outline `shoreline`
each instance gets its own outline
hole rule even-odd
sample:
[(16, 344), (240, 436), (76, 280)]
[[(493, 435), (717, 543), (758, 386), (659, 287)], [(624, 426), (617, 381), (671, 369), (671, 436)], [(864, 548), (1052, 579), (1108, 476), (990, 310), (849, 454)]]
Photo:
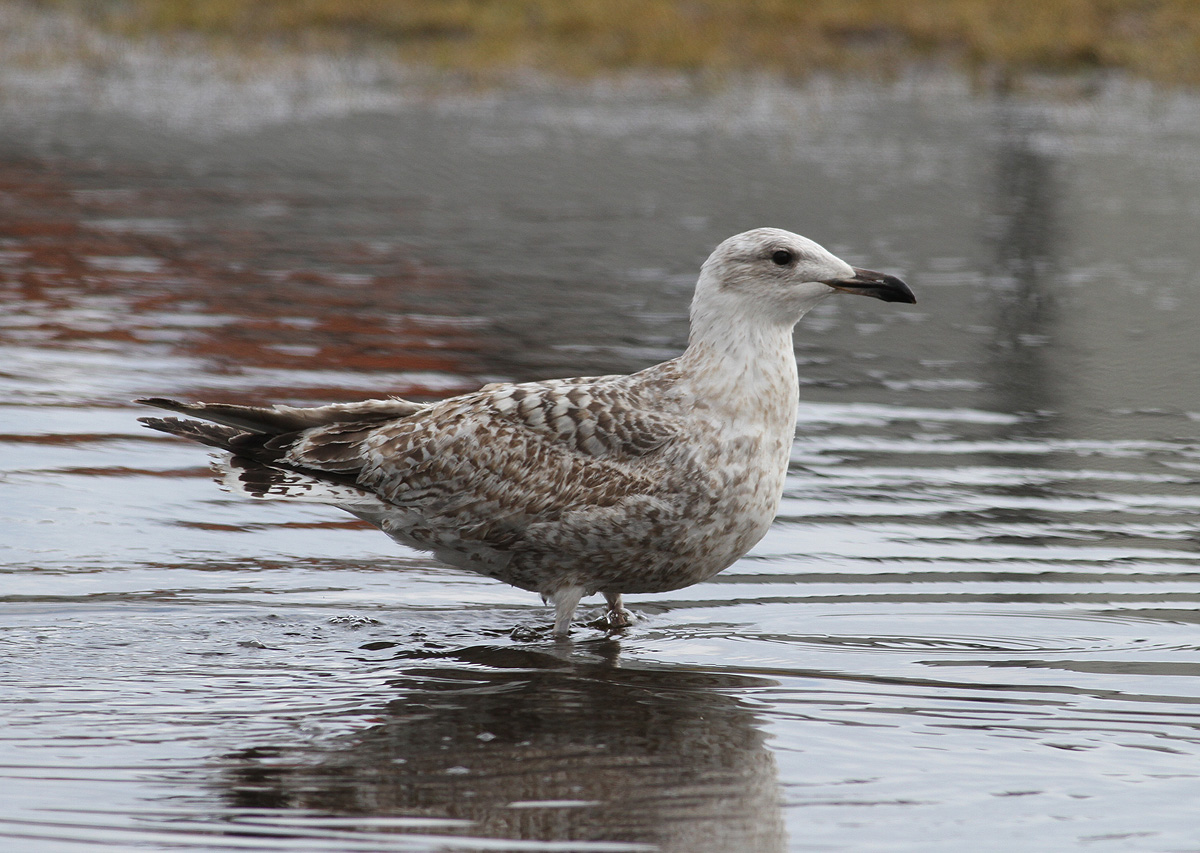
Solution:
[(715, 87), (749, 76), (764, 74), (797, 83), (823, 74), (889, 81), (920, 67), (935, 67), (962, 74), (983, 90), (1021, 90), (1032, 80), (1062, 75), (1084, 90), (1113, 73), (1169, 87), (1200, 87), (1200, 14), (1188, 0), (1114, 1), (1104, 4), (1080, 0), (1051, 4), (1033, 0), (922, 0), (897, 5), (858, 0), (801, 4), (792, 0), (649, 0), (511, 0), (482, 4), (450, 0), (364, 0), (350, 5), (336, 0), (261, 0), (250, 14), (245, 5), (214, 0), (132, 0), (101, 2), (78, 0), (31, 0), (10, 6), (31, 15), (73, 19), (78, 26), (135, 42), (158, 41), (236, 55), (289, 52), (375, 56), (474, 86), (503, 84), (532, 75), (576, 82), (631, 75), (680, 76), (701, 87)]

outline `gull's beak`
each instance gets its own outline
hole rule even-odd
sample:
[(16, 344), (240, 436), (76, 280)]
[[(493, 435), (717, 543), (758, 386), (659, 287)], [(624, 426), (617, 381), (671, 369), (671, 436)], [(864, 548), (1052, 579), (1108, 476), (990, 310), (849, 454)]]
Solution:
[(853, 268), (854, 276), (850, 278), (825, 281), (823, 283), (835, 289), (848, 293), (869, 296), (888, 302), (916, 303), (916, 299), (909, 287), (897, 277), (865, 269)]

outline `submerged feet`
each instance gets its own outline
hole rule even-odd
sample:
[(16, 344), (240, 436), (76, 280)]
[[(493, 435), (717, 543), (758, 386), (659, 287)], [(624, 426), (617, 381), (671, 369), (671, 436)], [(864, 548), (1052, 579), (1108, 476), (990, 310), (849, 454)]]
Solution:
[[(550, 598), (555, 607), (555, 614), (553, 634), (556, 639), (564, 639), (569, 636), (571, 623), (576, 608), (585, 591), (582, 587), (565, 587), (552, 594)], [(621, 630), (633, 626), (633, 615), (623, 607), (621, 594), (604, 592), (607, 608), (605, 615), (588, 623), (588, 627), (609, 631)]]
[(604, 615), (588, 623), (588, 627), (610, 632), (619, 631), (632, 626), (634, 622), (633, 614), (622, 606), (622, 596), (618, 593), (604, 593), (607, 609)]
[(590, 624), (596, 627), (604, 627), (610, 630), (617, 630), (631, 627), (634, 620), (631, 612), (623, 608), (622, 597), (620, 593), (606, 593), (603, 594), (607, 605), (606, 615)]

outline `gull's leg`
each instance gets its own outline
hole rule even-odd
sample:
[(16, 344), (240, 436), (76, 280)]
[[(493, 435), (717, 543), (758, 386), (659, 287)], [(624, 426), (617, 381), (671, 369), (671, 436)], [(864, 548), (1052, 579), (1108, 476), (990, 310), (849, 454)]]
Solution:
[(550, 596), (555, 605), (554, 634), (555, 638), (564, 638), (569, 635), (571, 622), (577, 605), (584, 593), (584, 587), (568, 586), (558, 590)]
[(605, 618), (609, 627), (615, 629), (630, 627), (633, 623), (633, 618), (631, 613), (623, 608), (622, 595), (618, 593), (603, 592), (608, 608)]

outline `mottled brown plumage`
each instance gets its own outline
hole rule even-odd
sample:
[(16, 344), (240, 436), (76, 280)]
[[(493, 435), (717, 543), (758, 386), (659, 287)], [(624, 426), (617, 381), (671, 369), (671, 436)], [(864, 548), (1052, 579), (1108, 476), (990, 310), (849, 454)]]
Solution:
[(711, 577), (747, 552), (767, 530), (781, 498), (793, 434), (798, 385), (792, 346), (792, 327), (810, 307), (837, 290), (908, 302), (915, 301), (904, 283), (892, 277), (852, 268), (806, 238), (774, 229), (759, 229), (729, 239), (705, 262), (693, 302), (690, 344), (682, 356), (634, 374), (494, 385), (435, 404), (418, 404), (396, 398), (311, 408), (231, 406), (150, 398), (140, 402), (203, 419), (144, 418), (147, 426), (229, 451), (222, 478), (227, 487), (253, 497), (316, 501), (336, 505), (374, 524), (400, 543), (433, 552), (440, 560), (540, 593), (556, 603), (555, 633), (564, 636), (581, 595), (604, 592), (612, 625), (626, 624), (620, 594), (673, 590)]

